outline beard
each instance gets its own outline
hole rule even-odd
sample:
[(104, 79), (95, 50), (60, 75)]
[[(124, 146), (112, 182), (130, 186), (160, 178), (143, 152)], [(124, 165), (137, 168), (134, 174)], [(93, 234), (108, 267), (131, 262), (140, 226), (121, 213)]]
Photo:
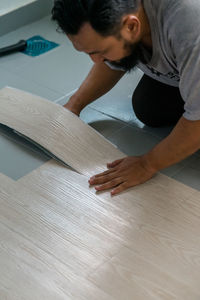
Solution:
[(142, 62), (146, 61), (144, 59), (142, 48), (142, 47), (141, 43), (133, 44), (125, 42), (124, 45), (124, 49), (128, 50), (129, 54), (130, 52), (131, 54), (125, 57), (120, 60), (116, 61), (109, 61), (110, 64), (115, 67), (120, 68), (127, 72), (130, 72), (135, 69), (140, 60)]

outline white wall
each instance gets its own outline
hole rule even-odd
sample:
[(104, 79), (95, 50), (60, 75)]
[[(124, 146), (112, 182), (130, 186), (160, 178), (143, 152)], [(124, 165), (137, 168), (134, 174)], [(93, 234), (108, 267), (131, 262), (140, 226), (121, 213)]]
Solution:
[(20, 27), (35, 21), (47, 15), (50, 15), (52, 7), (53, 7), (53, 0), (0, 0), (0, 36), (3, 35)]
[(0, 3), (0, 16), (2, 16), (15, 10), (15, 9), (19, 9), (19, 8), (31, 3), (32, 2), (37, 1), (35, 0), (1, 0)]

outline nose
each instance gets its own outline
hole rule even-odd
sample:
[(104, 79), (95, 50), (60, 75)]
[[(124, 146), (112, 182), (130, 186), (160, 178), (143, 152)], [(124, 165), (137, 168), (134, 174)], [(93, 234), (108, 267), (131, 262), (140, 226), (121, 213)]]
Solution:
[(106, 59), (100, 54), (91, 54), (89, 55), (93, 62), (96, 63), (102, 62)]

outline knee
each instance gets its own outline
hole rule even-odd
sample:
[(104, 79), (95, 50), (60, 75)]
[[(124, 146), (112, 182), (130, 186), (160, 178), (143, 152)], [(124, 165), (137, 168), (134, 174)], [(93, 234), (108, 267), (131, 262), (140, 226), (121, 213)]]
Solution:
[(149, 107), (149, 103), (148, 100), (143, 97), (139, 97), (138, 98), (137, 93), (133, 93), (132, 100), (132, 104), (134, 112), (136, 116), (141, 122), (147, 126), (152, 127), (158, 127), (162, 126), (160, 119), (156, 118), (153, 112), (153, 107)]

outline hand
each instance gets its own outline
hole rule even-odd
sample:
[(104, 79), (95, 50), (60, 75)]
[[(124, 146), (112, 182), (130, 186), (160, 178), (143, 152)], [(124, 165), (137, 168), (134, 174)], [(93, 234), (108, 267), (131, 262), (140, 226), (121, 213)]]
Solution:
[(73, 106), (75, 105), (73, 105), (69, 102), (67, 102), (63, 107), (67, 109), (78, 116), (80, 115), (80, 110), (77, 109)]
[(90, 178), (89, 183), (91, 185), (95, 185), (95, 190), (100, 191), (106, 190), (112, 188), (111, 195), (115, 195), (120, 193), (128, 188), (141, 184), (149, 180), (157, 171), (149, 168), (145, 162), (144, 157), (140, 156), (141, 157), (126, 157), (122, 159), (113, 162), (106, 165), (110, 169), (102, 173), (94, 176)]

